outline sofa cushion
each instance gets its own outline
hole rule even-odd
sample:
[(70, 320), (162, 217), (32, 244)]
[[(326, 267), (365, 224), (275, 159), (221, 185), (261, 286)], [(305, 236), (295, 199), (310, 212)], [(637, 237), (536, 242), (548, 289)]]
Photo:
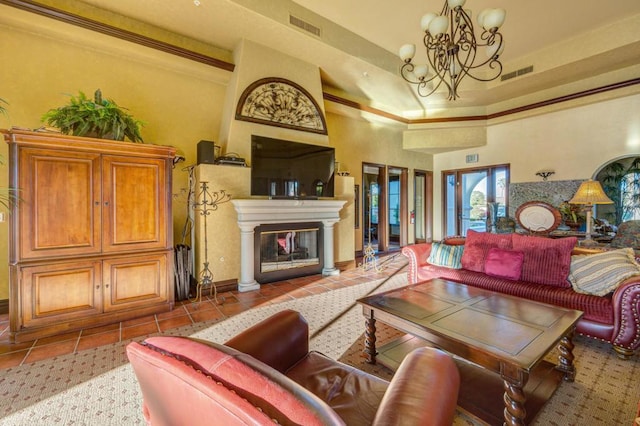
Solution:
[(524, 253), (524, 258), (522, 270), (521, 280), (532, 283), (544, 284), (566, 288), (572, 287), (567, 279), (570, 271), (571, 256), (571, 252), (577, 241), (576, 237), (556, 239), (541, 237), (513, 234), (512, 242), (513, 244), (513, 249)]
[(463, 253), (464, 247), (463, 245), (451, 245), (434, 242), (432, 245), (430, 254), (427, 261), (433, 265), (457, 269), (462, 268), (461, 259)]
[(518, 280), (521, 275), (524, 257), (524, 253), (520, 251), (506, 250), (493, 247), (489, 251), (485, 263), (485, 272), (487, 275), (514, 280)]
[(347, 425), (372, 425), (376, 414), (376, 409), (380, 404), (389, 385), (389, 382), (348, 365), (335, 361), (316, 351), (312, 351), (286, 372), (286, 376), (317, 396), (332, 408)]
[(579, 293), (590, 294), (601, 296), (605, 295), (613, 291), (625, 280), (630, 277), (640, 275), (640, 265), (635, 261), (633, 249), (629, 248), (604, 252), (598, 254), (579, 256), (572, 256), (569, 279), (575, 291)]
[(478, 232), (468, 229), (466, 237), (465, 247), (462, 255), (461, 262), (463, 268), (469, 270), (479, 272), (484, 272), (485, 261), (488, 253), (491, 248), (512, 249), (512, 234), (495, 234), (483, 232)]

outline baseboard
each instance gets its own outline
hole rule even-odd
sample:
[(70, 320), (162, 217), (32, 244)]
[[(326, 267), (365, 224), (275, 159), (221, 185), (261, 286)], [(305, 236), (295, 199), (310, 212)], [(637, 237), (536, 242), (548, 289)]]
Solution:
[(356, 267), (356, 263), (355, 260), (348, 260), (350, 261), (335, 262), (335, 267), (341, 271), (345, 271)]
[(8, 314), (9, 312), (9, 300), (7, 299), (2, 299), (4, 300), (0, 300), (0, 314)]

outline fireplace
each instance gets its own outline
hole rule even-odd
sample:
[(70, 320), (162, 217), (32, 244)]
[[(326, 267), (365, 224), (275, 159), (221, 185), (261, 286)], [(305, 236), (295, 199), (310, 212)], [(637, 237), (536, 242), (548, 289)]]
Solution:
[(322, 222), (311, 222), (307, 223), (296, 223), (261, 225), (255, 228), (254, 251), (255, 262), (254, 267), (254, 273), (256, 280), (260, 283), (264, 283), (302, 276), (321, 273), (323, 264), (322, 229)]
[[(289, 268), (289, 273), (298, 276), (314, 274), (320, 272), (324, 275), (338, 275), (339, 271), (334, 265), (334, 224), (340, 221), (339, 213), (347, 200), (324, 199), (320, 200), (299, 200), (289, 199), (285, 200), (265, 199), (237, 199), (231, 201), (238, 215), (238, 225), (241, 231), (240, 276), (237, 290), (241, 292), (259, 289), (260, 285), (255, 278), (263, 279), (259, 274), (270, 267), (276, 267), (272, 264), (266, 265), (256, 261), (263, 244), (262, 238), (257, 239), (256, 234), (263, 230), (271, 232), (264, 242), (265, 246), (274, 239), (282, 238), (285, 246), (288, 232), (283, 233), (274, 231), (292, 231), (298, 233), (300, 229), (317, 228), (316, 236), (317, 254), (309, 251), (313, 238), (308, 235), (289, 236), (289, 252), (293, 246), (294, 254), (288, 258), (291, 264), (309, 262), (318, 260), (318, 264), (312, 266), (318, 269)], [(277, 246), (271, 245), (269, 254), (273, 260), (273, 250), (278, 251)], [(285, 262), (277, 267), (284, 266)]]

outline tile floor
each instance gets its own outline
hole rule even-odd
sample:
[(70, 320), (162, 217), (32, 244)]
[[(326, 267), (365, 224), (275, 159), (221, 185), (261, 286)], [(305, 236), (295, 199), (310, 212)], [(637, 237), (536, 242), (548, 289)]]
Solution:
[(259, 290), (242, 293), (234, 291), (217, 294), (218, 304), (213, 297), (203, 296), (201, 302), (179, 301), (172, 311), (138, 318), (108, 325), (86, 329), (21, 343), (9, 343), (9, 314), (0, 314), (0, 369), (21, 365), (56, 356), (72, 353), (155, 333), (160, 333), (183, 326), (203, 322), (215, 323), (246, 310), (266, 304), (271, 304), (316, 294), (377, 279), (388, 275), (407, 262), (399, 253), (385, 258), (384, 262), (392, 266), (378, 272), (373, 268), (354, 268), (344, 271), (338, 276), (326, 277), (315, 275), (262, 285)]

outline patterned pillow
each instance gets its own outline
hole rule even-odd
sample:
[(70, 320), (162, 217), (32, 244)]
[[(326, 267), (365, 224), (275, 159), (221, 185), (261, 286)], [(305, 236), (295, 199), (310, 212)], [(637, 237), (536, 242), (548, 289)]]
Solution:
[(571, 258), (571, 253), (577, 242), (577, 238), (575, 237), (556, 239), (541, 237), (513, 234), (513, 250), (524, 252), (521, 280), (532, 283), (543, 284), (566, 288), (570, 288), (571, 284), (567, 280), (570, 268)]
[(590, 294), (599, 296), (603, 296), (613, 291), (625, 280), (633, 276), (640, 275), (640, 265), (635, 261), (633, 248), (626, 248), (590, 255), (572, 256), (571, 263), (571, 270), (569, 278), (574, 290), (579, 293)]
[(427, 260), (429, 264), (455, 269), (462, 269), (461, 260), (464, 248), (464, 245), (449, 245), (435, 242), (432, 245), (430, 254), (428, 260)]
[(485, 261), (488, 253), (491, 248), (498, 248), (507, 250), (512, 248), (512, 234), (495, 234), (484, 232), (477, 232), (472, 230), (468, 230), (466, 235), (465, 248), (462, 256), (461, 263), (463, 268), (469, 270), (477, 272), (484, 272)]

